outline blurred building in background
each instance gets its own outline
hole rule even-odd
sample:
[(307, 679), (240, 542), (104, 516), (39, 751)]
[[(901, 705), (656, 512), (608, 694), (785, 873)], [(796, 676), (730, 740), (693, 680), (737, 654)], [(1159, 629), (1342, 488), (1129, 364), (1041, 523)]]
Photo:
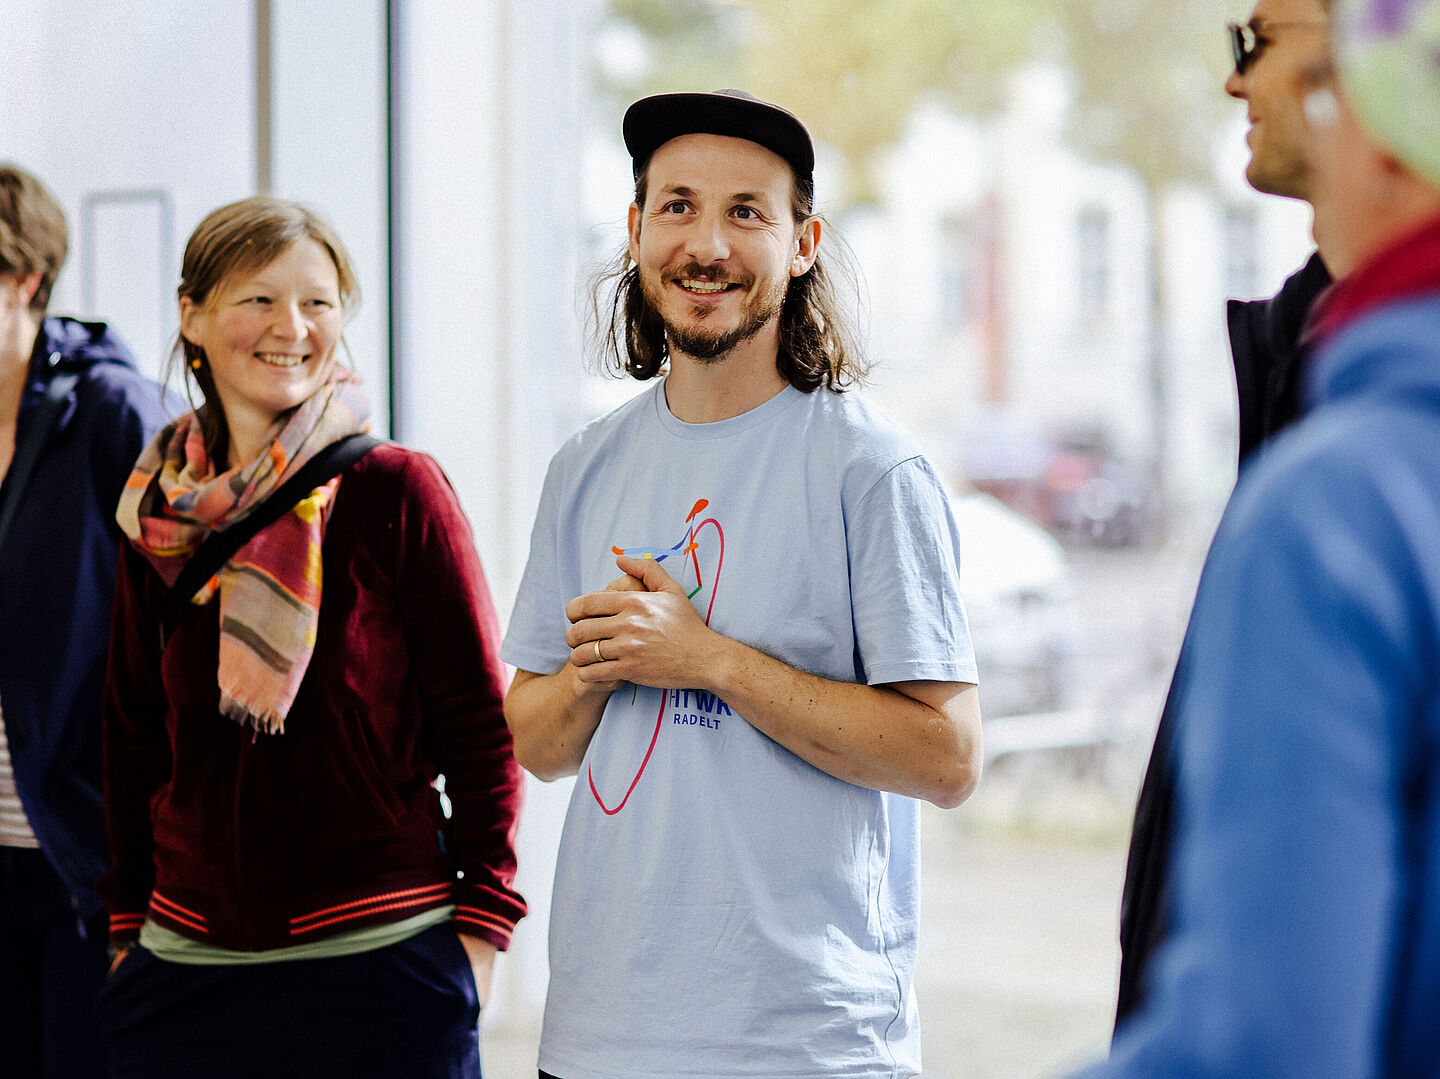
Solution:
[[(1216, 160), (1216, 185), (1178, 187), (1166, 193), (1158, 222), (1147, 218), (1138, 175), (1122, 165), (1087, 160), (1068, 145), (1062, 133), (1070, 86), (1062, 68), (1037, 65), (1015, 73), (1005, 109), (987, 121), (964, 119), (935, 107), (915, 113), (887, 163), (881, 201), (853, 216), (852, 239), (870, 284), (878, 390), (913, 425), (954, 480), (992, 492), (1069, 542), (1112, 546), (1146, 542), (1159, 534), (1161, 512), (1176, 514), (1182, 529), (1196, 513), (1207, 522), (1233, 481), (1236, 446), (1235, 404), (1223, 301), (1270, 292), (1308, 256), (1307, 207), (1260, 197), (1243, 184), (1241, 161)], [(1146, 253), (1153, 227), (1167, 231), (1169, 323), (1153, 323)], [(1164, 413), (1155, 417), (1151, 366), (1156, 335), (1162, 335), (1167, 390)], [(1168, 506), (1160, 506), (1150, 471), (1157, 423), (1163, 427)], [(1243, 106), (1236, 104), (1234, 143), (1239, 146)]]

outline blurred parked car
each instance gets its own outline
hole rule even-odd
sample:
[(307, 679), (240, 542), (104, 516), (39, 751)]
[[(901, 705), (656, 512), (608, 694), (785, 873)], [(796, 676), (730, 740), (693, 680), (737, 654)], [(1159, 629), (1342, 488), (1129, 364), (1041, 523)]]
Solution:
[(1062, 545), (1041, 527), (987, 493), (974, 491), (950, 496), (961, 538), (961, 579), (980, 676), (982, 711), (989, 717), (1056, 711), (1068, 706), (1076, 644), (1077, 625), (1070, 565)]
[(1069, 546), (1130, 547), (1151, 542), (1163, 524), (1152, 480), (1141, 462), (1117, 454), (1103, 429), (1077, 429), (1055, 436), (984, 431), (962, 448), (961, 469), (976, 489), (987, 492), (1041, 525)]
[(1102, 440), (1073, 439), (1059, 444), (1043, 477), (1049, 511), (1045, 523), (1067, 542), (1107, 547), (1130, 546), (1144, 542), (1155, 528), (1153, 497), (1143, 467), (1108, 453)]

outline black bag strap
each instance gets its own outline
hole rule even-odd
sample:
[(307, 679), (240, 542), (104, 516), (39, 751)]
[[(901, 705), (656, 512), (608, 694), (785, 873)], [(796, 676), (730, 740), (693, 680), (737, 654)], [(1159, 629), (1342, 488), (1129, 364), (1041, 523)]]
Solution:
[(55, 375), (50, 381), (44, 398), (36, 408), (27, 428), (25, 438), (17, 447), (0, 489), (0, 551), (3, 551), (6, 539), (18, 512), (22, 494), (38, 459), (43, 445), (59, 419), (68, 397), (80, 380), (78, 373), (68, 372)]
[(358, 461), (383, 441), (367, 434), (357, 433), (338, 440), (320, 451), (280, 485), (256, 510), (232, 527), (212, 534), (194, 552), (181, 571), (168, 595), (162, 618), (162, 644), (190, 611), (192, 598), (255, 534), (284, 515), (314, 490)]

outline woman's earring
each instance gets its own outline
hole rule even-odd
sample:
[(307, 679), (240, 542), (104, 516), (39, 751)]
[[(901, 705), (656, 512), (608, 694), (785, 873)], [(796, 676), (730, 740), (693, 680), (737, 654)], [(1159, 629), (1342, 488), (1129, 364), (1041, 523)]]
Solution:
[(198, 372), (202, 365), (202, 361), (198, 358), (193, 358), (190, 365), (192, 369)]

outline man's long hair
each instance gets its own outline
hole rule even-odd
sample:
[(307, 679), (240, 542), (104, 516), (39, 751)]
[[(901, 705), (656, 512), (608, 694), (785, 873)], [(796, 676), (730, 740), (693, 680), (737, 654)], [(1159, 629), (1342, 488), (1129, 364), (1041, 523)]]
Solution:
[[(858, 275), (847, 247), (836, 237), (823, 246), (836, 253), (832, 268), (819, 252), (807, 274), (790, 279), (779, 317), (779, 347), (776, 369), (793, 387), (808, 393), (822, 386), (836, 393), (863, 379), (869, 368), (862, 359), (857, 336), (842, 313), (842, 291), (853, 294), (852, 302), (859, 305)], [(643, 381), (665, 373), (670, 354), (663, 320), (644, 295), (637, 266), (629, 259), (628, 245), (593, 279), (593, 319), (601, 354), (600, 363), (605, 369)], [(796, 177), (793, 186), (792, 213), (796, 227), (813, 217), (813, 185)], [(648, 161), (638, 171), (635, 188), (635, 205), (644, 208), (648, 177)]]

